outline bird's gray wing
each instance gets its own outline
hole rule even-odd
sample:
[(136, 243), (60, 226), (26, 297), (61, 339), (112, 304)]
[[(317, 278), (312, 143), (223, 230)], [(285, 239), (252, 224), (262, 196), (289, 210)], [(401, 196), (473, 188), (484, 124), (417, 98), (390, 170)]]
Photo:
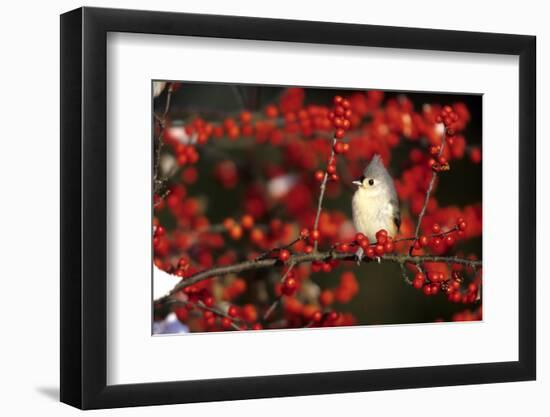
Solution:
[(395, 226), (396, 224), (397, 231), (399, 231), (401, 223), (401, 216), (397, 199), (392, 199), (390, 203), (391, 203), (393, 210), (393, 219)]

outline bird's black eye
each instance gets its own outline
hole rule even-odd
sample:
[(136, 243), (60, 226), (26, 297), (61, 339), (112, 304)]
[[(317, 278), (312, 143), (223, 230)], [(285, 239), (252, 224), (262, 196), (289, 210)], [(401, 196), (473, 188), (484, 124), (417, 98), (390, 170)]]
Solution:
[(369, 179), (368, 184), (372, 186), (374, 184), (374, 180), (373, 179)]

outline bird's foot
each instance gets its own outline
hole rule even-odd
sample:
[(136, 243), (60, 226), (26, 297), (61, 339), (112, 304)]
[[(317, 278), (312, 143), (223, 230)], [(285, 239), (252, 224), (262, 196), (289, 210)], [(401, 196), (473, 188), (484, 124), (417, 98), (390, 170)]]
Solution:
[(356, 262), (358, 266), (361, 264), (363, 257), (364, 252), (362, 248), (360, 247), (359, 247), (355, 254), (357, 259)]

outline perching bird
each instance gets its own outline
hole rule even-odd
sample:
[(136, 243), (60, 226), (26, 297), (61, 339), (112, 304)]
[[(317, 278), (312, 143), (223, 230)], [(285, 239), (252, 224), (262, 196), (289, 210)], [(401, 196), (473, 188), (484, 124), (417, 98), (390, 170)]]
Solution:
[[(399, 204), (393, 180), (384, 165), (380, 156), (376, 153), (366, 168), (361, 179), (352, 182), (359, 187), (354, 194), (352, 200), (352, 211), (354, 224), (357, 231), (363, 233), (369, 240), (372, 243), (376, 242), (376, 232), (382, 229), (386, 230), (389, 236), (395, 237), (399, 229), (401, 221), (399, 208)], [(357, 253), (358, 263), (362, 260), (363, 251), (360, 247)]]

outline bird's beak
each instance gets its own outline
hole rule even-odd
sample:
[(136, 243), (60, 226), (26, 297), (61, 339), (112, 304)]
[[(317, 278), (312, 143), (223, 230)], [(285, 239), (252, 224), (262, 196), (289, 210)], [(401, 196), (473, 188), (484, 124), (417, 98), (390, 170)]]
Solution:
[(359, 186), (363, 185), (362, 184), (361, 181), (355, 180), (357, 181), (353, 181), (352, 184)]

